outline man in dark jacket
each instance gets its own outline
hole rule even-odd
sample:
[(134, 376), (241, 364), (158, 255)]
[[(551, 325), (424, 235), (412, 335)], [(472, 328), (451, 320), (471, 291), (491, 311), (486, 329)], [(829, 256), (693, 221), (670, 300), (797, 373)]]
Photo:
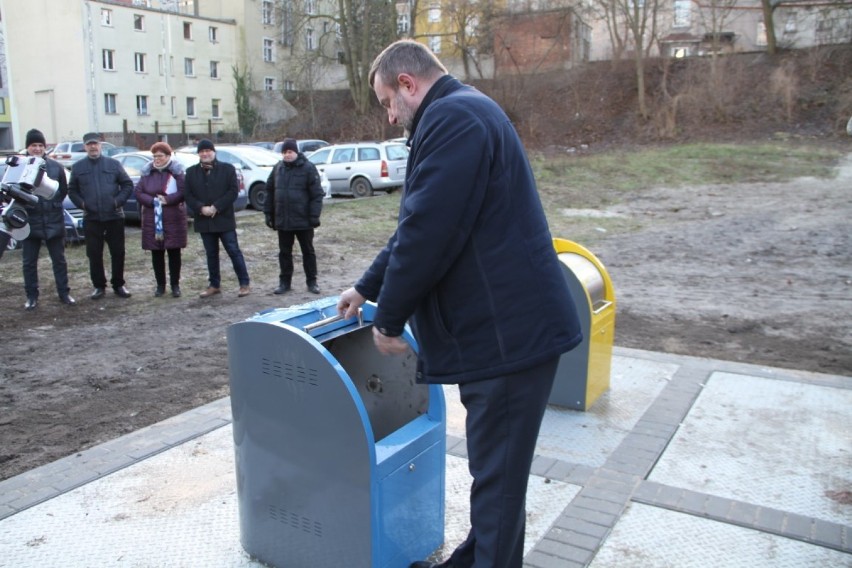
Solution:
[(57, 292), (62, 303), (73, 306), (76, 302), (70, 294), (65, 253), (65, 230), (63, 202), (68, 190), (65, 171), (61, 164), (45, 156), (45, 138), (42, 132), (36, 129), (32, 129), (27, 132), (25, 146), (28, 155), (44, 159), (46, 163), (46, 176), (57, 181), (59, 186), (54, 196), (50, 200), (39, 197), (37, 204), (25, 204), (31, 232), (22, 244), (23, 273), (26, 298), (25, 309), (32, 310), (37, 307), (39, 295), (38, 278), (38, 260), (42, 241), (47, 249), (51, 260)]
[[(409, 348), (400, 336), (409, 319), (419, 347), (416, 381), (459, 385), (461, 401), (467, 410), (466, 427), (469, 469), (474, 481), (471, 493), (471, 528), (467, 538), (441, 566), (463, 567), (520, 568), (523, 562), (526, 488), (537, 437), (561, 353), (574, 348), (582, 339), (577, 315), (552, 240), (525, 150), (509, 119), (493, 100), (448, 75), (440, 61), (423, 44), (404, 39), (389, 46), (374, 61), (368, 77), (379, 101), (387, 110), (390, 123), (403, 126), (410, 135), (410, 152), (397, 230), (359, 281), (341, 295), (337, 310), (346, 317), (354, 317), (366, 298), (378, 302), (373, 324), (373, 341), (381, 353), (402, 353)], [(431, 562), (417, 561), (411, 567), (433, 567)]]
[(90, 131), (83, 138), (87, 156), (72, 164), (68, 194), (73, 203), (84, 212), (84, 231), (91, 278), (94, 289), (91, 298), (96, 301), (104, 297), (107, 282), (103, 260), (103, 249), (106, 242), (111, 258), (111, 284), (116, 296), (128, 299), (131, 295), (125, 286), (124, 272), (125, 254), (125, 222), (123, 206), (134, 190), (133, 183), (119, 161), (101, 154), (101, 134)]
[(217, 160), (214, 145), (210, 140), (204, 139), (198, 143), (197, 150), (199, 163), (188, 168), (185, 177), (185, 201), (194, 214), (194, 231), (200, 234), (206, 252), (209, 280), (209, 284), (206, 290), (200, 293), (200, 298), (207, 298), (221, 293), (221, 281), (219, 257), (219, 243), (221, 242), (230, 258), (239, 283), (238, 297), (244, 297), (250, 294), (250, 280), (245, 261), (238, 242), (234, 209), (233, 205), (237, 198), (239, 189), (237, 175), (234, 166)]
[(283, 294), (291, 289), (291, 281), (294, 269), (292, 251), (294, 239), (298, 239), (302, 255), (303, 266), (308, 290), (315, 294), (319, 294), (320, 290), (317, 284), (317, 262), (313, 243), (314, 229), (320, 225), (320, 218), (324, 193), (317, 168), (299, 152), (296, 140), (289, 138), (284, 140), (282, 148), (282, 162), (276, 165), (267, 180), (267, 199), (264, 205), (267, 226), (278, 231), (280, 276), (278, 285), (273, 294)]

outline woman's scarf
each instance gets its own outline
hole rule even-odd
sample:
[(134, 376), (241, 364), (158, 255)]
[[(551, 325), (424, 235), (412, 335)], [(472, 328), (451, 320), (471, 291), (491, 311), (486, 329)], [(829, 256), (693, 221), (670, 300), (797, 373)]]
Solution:
[(162, 204), (159, 199), (155, 198), (153, 203), (154, 215), (155, 239), (159, 241), (164, 240), (163, 219), (162, 210), (163, 212)]

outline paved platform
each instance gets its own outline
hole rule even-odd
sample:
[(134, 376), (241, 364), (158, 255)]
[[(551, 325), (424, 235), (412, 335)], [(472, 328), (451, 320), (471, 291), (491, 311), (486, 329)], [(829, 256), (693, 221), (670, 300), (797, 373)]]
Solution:
[[(550, 407), (545, 416), (529, 486), (525, 566), (537, 568), (593, 567), (852, 567), (852, 378), (817, 374), (616, 348), (610, 389), (587, 413)], [(260, 567), (240, 547), (229, 399), (225, 398), (0, 483), (0, 567), (60, 566), (207, 567)], [(455, 387), (446, 387), (448, 423), (445, 545), (433, 558), (443, 558), (467, 533), (469, 477), (466, 466), (462, 408)]]

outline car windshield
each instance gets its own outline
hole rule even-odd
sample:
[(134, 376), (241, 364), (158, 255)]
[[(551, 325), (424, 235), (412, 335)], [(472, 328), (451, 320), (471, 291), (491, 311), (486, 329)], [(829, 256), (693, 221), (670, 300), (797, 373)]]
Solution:
[(387, 154), (389, 160), (407, 160), (409, 153), (408, 147), (402, 144), (398, 145), (390, 145), (386, 146), (386, 150)]
[(230, 148), (229, 150), (240, 157), (251, 162), (259, 167), (274, 167), (281, 159), (281, 157), (273, 152), (260, 148), (255, 148), (243, 147), (238, 149)]

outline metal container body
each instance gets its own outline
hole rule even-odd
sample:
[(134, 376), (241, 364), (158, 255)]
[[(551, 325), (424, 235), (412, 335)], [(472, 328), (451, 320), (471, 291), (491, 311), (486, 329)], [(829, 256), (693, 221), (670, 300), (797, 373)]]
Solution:
[(414, 383), (416, 346), (409, 334), (412, 351), (400, 357), (384, 357), (372, 345), (370, 316), (374, 308), (366, 308), (364, 321), (342, 320), (319, 326), (335, 308), (337, 298), (328, 298), (306, 306), (265, 312), (228, 329), (229, 357), (241, 540), (246, 552), (265, 563), (278, 567), (355, 566), (384, 567), (401, 566), (428, 555), (443, 542), (444, 507), (445, 411), (442, 390)]
[(551, 404), (577, 410), (588, 410), (609, 387), (615, 324), (615, 297), (612, 283), (604, 266), (592, 253), (577, 243), (561, 239), (554, 239), (554, 245), (579, 316), (583, 339), (580, 345), (561, 356), (549, 401)]

